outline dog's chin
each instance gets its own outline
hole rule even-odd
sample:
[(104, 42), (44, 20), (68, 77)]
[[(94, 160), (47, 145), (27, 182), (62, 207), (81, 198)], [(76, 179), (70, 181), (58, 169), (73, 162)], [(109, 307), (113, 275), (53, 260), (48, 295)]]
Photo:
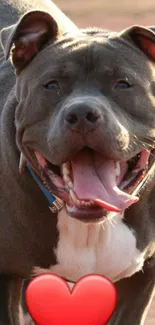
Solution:
[(82, 149), (68, 161), (59, 166), (54, 165), (38, 152), (27, 149), (27, 151), (30, 158), (29, 161), (50, 193), (62, 200), (66, 207), (68, 214), (73, 218), (86, 222), (98, 222), (103, 220), (110, 213), (108, 212), (120, 213), (138, 201), (138, 197), (134, 195), (134, 190), (146, 174), (150, 164), (151, 156), (151, 150), (144, 149), (127, 161), (120, 160), (116, 161), (109, 159), (109, 160), (94, 150), (87, 147)]

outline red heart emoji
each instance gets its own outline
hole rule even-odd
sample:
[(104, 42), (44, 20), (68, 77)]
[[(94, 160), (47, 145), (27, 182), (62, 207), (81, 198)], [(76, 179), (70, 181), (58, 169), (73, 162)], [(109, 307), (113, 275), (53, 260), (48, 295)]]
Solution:
[(107, 279), (98, 275), (89, 275), (82, 278), (76, 283), (71, 292), (68, 285), (63, 279), (56, 275), (52, 274), (43, 274), (33, 279), (30, 283), (26, 291), (26, 303), (30, 314), (34, 321), (39, 325), (87, 325), (105, 325), (110, 318), (116, 306), (116, 291), (114, 285)]

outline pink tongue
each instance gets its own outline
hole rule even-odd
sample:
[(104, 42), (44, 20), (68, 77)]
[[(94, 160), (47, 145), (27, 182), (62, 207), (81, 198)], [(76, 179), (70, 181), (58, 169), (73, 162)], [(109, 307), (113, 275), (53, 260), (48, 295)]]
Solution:
[(74, 187), (74, 191), (80, 200), (93, 200), (94, 202), (108, 210), (117, 212), (122, 211), (134, 203), (138, 201), (138, 197), (133, 196), (126, 193), (122, 191), (117, 187), (116, 172), (114, 161), (110, 160), (106, 160), (101, 156), (97, 153), (86, 149), (84, 149), (74, 157), (71, 162), (72, 164), (73, 175)]

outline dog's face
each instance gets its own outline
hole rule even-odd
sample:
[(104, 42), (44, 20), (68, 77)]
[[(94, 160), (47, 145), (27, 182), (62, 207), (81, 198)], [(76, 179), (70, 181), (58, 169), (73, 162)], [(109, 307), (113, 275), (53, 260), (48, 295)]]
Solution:
[[(17, 139), (18, 146), (50, 191), (64, 201), (69, 214), (73, 217), (88, 221), (99, 220), (104, 217), (108, 211), (123, 211), (138, 199), (132, 192), (139, 181), (144, 174), (151, 157), (150, 152), (153, 148), (155, 133), (155, 102), (154, 98), (155, 86), (154, 64), (155, 54), (155, 35), (151, 30), (140, 27), (133, 27), (121, 33), (106, 33), (101, 30), (90, 30), (80, 31), (75, 34), (60, 35), (56, 22), (48, 14), (35, 12), (25, 16), (20, 22), (9, 37), (9, 41), (4, 41), (7, 53), (13, 42), (12, 60), (17, 72), (16, 94), (19, 103), (16, 111)], [(2, 39), (5, 39), (6, 30), (2, 34)]]

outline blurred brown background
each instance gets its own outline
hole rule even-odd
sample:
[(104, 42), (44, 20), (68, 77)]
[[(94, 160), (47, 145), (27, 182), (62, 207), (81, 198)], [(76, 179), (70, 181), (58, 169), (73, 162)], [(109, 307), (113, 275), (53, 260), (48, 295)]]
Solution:
[[(57, 5), (81, 28), (93, 26), (102, 27), (106, 29), (115, 30), (120, 30), (130, 26), (131, 25), (136, 24), (148, 26), (155, 25), (155, 0), (132, 0), (128, 1), (120, 0), (54, 0)], [(155, 297), (153, 302), (148, 315), (145, 325), (155, 325)]]
[(117, 30), (122, 29), (130, 25), (134, 24), (151, 25), (155, 25), (155, 0), (132, 0), (128, 1), (122, 0), (55, 0), (55, 3), (73, 20), (81, 27), (95, 26), (107, 28)]

